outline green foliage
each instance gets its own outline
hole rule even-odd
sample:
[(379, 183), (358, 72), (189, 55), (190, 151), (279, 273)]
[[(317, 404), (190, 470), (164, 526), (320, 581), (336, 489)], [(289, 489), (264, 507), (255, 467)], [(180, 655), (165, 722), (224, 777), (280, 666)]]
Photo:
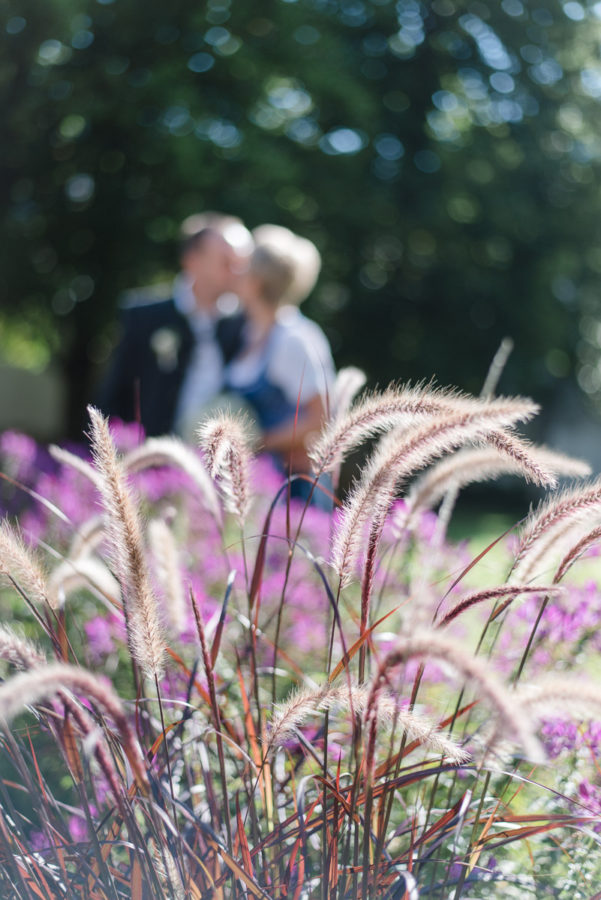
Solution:
[(325, 326), (339, 363), (362, 364), (372, 380), (432, 376), (475, 391), (502, 336), (513, 335), (517, 347), (503, 389), (543, 393), (576, 368), (585, 391), (597, 393), (597, 283), (601, 269), (598, 205), (599, 141), (596, 133), (601, 87), (597, 49), (600, 26), (595, 8), (551, 0), (535, 8), (515, 0), (436, 0), (428, 4), (379, 0), (269, 0), (261, 5), (213, 0), (203, 5), (149, 0), (143, 8), (123, 2), (2, 0), (4, 29), (0, 87), (3, 111), (3, 305), (17, 316), (52, 308), (65, 367), (77, 387), (73, 408), (81, 408), (90, 391), (83, 374), (102, 365), (110, 354), (114, 308), (121, 290), (156, 280), (176, 267), (173, 241), (180, 219), (199, 208), (218, 208), (240, 214), (251, 226), (274, 219), (316, 240), (326, 262), (321, 283), (306, 309)]

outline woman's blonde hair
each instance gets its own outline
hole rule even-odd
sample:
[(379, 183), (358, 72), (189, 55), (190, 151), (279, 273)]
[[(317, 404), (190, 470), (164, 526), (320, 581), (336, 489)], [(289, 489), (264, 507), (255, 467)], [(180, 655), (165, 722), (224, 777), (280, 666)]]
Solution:
[(271, 306), (279, 306), (293, 282), (295, 275), (294, 260), (268, 246), (256, 246), (250, 258), (250, 273), (259, 280), (261, 295)]
[[(275, 277), (277, 259), (283, 264), (279, 267), (282, 273), (280, 281), (281, 293), (275, 302), (279, 305), (290, 304), (299, 305), (313, 290), (321, 268), (321, 257), (316, 247), (311, 241), (296, 234), (281, 225), (265, 224), (254, 229), (252, 233), (256, 248), (252, 257), (259, 251), (266, 251), (262, 258), (273, 260), (273, 272)], [(283, 267), (288, 267), (291, 272), (287, 285), (283, 286)], [(271, 263), (261, 263), (266, 269), (271, 268)], [(251, 259), (251, 270), (253, 270), (253, 263)]]

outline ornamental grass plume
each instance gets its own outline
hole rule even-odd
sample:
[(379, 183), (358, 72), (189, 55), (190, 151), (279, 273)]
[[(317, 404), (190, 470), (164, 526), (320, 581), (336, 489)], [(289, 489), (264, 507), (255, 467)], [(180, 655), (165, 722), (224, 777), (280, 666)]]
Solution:
[(0, 576), (4, 575), (14, 580), (32, 603), (39, 605), (52, 604), (48, 587), (46, 572), (37, 558), (35, 553), (26, 546), (18, 529), (12, 526), (7, 520), (0, 522)]
[(205, 455), (209, 470), (221, 489), (227, 510), (237, 516), (242, 525), (249, 510), (251, 496), (250, 483), (250, 473), (251, 453), (249, 447), (250, 440), (245, 420), (242, 416), (222, 412), (208, 419), (201, 424), (197, 431), (198, 442)]
[(54, 608), (62, 607), (69, 595), (83, 588), (95, 590), (115, 605), (119, 604), (121, 597), (121, 592), (118, 583), (106, 565), (99, 559), (90, 555), (80, 555), (73, 559), (67, 557), (54, 568), (48, 580), (49, 600)]
[(26, 670), (46, 664), (46, 657), (44, 653), (37, 648), (35, 644), (26, 638), (18, 634), (11, 629), (4, 625), (0, 624), (0, 659), (4, 660), (17, 668)]
[[(462, 449), (432, 466), (427, 472), (413, 483), (406, 497), (408, 509), (397, 517), (397, 525), (409, 525), (420, 511), (431, 509), (439, 503), (450, 488), (460, 490), (468, 485), (493, 480), (506, 475), (517, 475), (529, 479), (531, 470), (524, 468), (522, 461), (503, 454), (494, 446), (487, 445)], [(542, 470), (546, 470), (550, 475), (569, 477), (584, 477), (590, 474), (591, 469), (588, 463), (553, 451), (545, 447), (531, 445), (530, 452)]]
[(540, 583), (541, 579), (547, 580), (549, 574), (553, 569), (557, 562), (573, 545), (574, 541), (579, 541), (579, 536), (586, 527), (582, 517), (577, 516), (573, 518), (567, 516), (558, 527), (551, 529), (534, 544), (511, 572), (508, 580), (513, 583), (529, 581), (533, 583)]
[[(391, 500), (417, 470), (452, 449), (456, 455), (414, 483), (409, 495), (416, 516), (453, 483), (513, 470), (527, 477), (581, 466), (517, 439), (509, 427), (534, 410), (529, 401), (483, 401), (449, 391), (393, 388), (343, 411), (358, 381), (348, 380), (322, 447), (324, 465), (372, 432), (383, 437), (348, 498), (366, 489), (356, 523), (362, 588), (337, 594), (340, 581), (321, 563), (333, 531), (330, 515), (308, 508), (292, 540), (290, 510), (271, 502), (281, 486), (281, 478), (259, 464), (252, 470), (252, 492), (263, 492), (237, 536), (208, 470), (209, 462), (237, 517), (236, 500), (251, 493), (235, 486), (231, 422), (218, 421), (202, 453), (162, 438), (119, 458), (101, 414), (91, 410), (95, 481), (101, 486), (106, 533), (74, 466), (37, 472), (38, 487), (19, 502), (25, 526), (60, 561), (43, 586), (57, 603), (79, 579), (90, 589), (56, 612), (27, 603), (26, 635), (37, 627), (47, 658), (98, 662), (96, 674), (46, 660), (42, 651), (5, 626), (0, 626), (0, 668), (26, 669), (0, 686), (0, 714), (20, 717), (3, 730), (0, 748), (8, 776), (0, 784), (0, 896), (12, 900), (56, 895), (106, 898), (194, 896), (383, 900), (417, 893), (437, 897), (547, 891), (578, 861), (583, 889), (599, 881), (594, 815), (596, 795), (583, 813), (572, 787), (600, 740), (594, 723), (555, 765), (533, 776), (529, 760), (543, 759), (538, 737), (554, 752), (547, 712), (600, 718), (601, 697), (593, 682), (563, 674), (570, 664), (594, 665), (599, 646), (600, 594), (592, 581), (573, 588), (556, 584), (601, 534), (595, 503), (564, 492), (539, 532), (529, 519), (532, 560), (567, 538), (571, 544), (544, 584), (522, 580), (500, 585), (492, 574), (511, 548), (480, 533), (476, 516), (469, 546), (439, 537), (441, 514), (423, 516), (411, 536), (383, 528)], [(106, 560), (123, 593), (126, 631), (114, 602), (105, 602), (88, 566)], [(190, 467), (210, 484), (220, 527), (202, 503), (188, 503)], [(146, 465), (188, 467), (188, 479), (164, 470), (140, 479), (148, 529), (128, 485)], [(152, 648), (165, 613), (189, 619), (165, 654)], [(4, 620), (22, 609), (10, 588), (0, 591)], [(507, 738), (525, 761), (498, 765)], [(190, 588), (182, 611), (180, 559)], [(101, 671), (129, 702), (120, 705)], [(154, 691), (139, 673), (161, 677)], [(244, 586), (234, 586), (234, 574), (248, 573)], [(549, 681), (540, 674), (546, 668), (559, 670)], [(37, 703), (33, 725), (26, 705)], [(173, 528), (169, 508), (181, 510)], [(572, 502), (583, 509), (572, 521)], [(194, 612), (198, 635), (189, 627)]]
[(562, 580), (574, 563), (584, 555), (590, 549), (601, 542), (601, 525), (593, 529), (582, 537), (577, 543), (572, 546), (562, 560), (553, 578), (553, 582), (557, 583)]
[(526, 684), (522, 684), (516, 689), (515, 694), (521, 706), (532, 716), (539, 720), (547, 716), (567, 716), (581, 719), (601, 716), (601, 687), (597, 684), (569, 673), (546, 675)]
[(186, 606), (181, 574), (180, 559), (177, 545), (172, 530), (163, 519), (153, 519), (148, 526), (148, 537), (156, 574), (164, 596), (164, 611), (165, 617), (173, 633), (178, 636), (186, 625)]
[(156, 438), (149, 438), (143, 444), (126, 454), (123, 459), (123, 466), (126, 472), (133, 474), (148, 468), (164, 466), (175, 466), (185, 473), (192, 481), (199, 490), (199, 495), (206, 509), (211, 515), (219, 527), (222, 525), (222, 513), (220, 503), (214, 485), (197, 453), (178, 438), (165, 436)]
[(148, 783), (141, 750), (119, 698), (111, 687), (91, 672), (81, 668), (66, 664), (56, 663), (45, 666), (41, 666), (13, 677), (0, 686), (0, 721), (4, 721), (4, 728), (8, 727), (8, 723), (26, 707), (35, 705), (64, 691), (72, 691), (80, 694), (97, 705), (112, 718), (119, 732), (125, 752), (138, 782), (143, 786)]
[(413, 658), (447, 663), (475, 688), (481, 699), (487, 700), (498, 723), (492, 738), (492, 743), (502, 734), (516, 741), (522, 748), (527, 758), (533, 762), (541, 762), (545, 759), (542, 747), (533, 732), (532, 723), (512, 693), (501, 683), (491, 667), (481, 659), (466, 652), (460, 644), (437, 631), (418, 631), (409, 636), (401, 637), (383, 659), (372, 682), (366, 717), (370, 722), (376, 714), (378, 698), (384, 684), (388, 683), (390, 673), (394, 669)]
[[(267, 754), (294, 738), (297, 730), (313, 715), (326, 712), (331, 712), (364, 717), (367, 711), (370, 692), (365, 685), (345, 684), (341, 686), (328, 685), (317, 689), (305, 689), (294, 692), (288, 700), (276, 706), (273, 716), (269, 724)], [(377, 713), (379, 724), (394, 728), (398, 732), (406, 734), (409, 741), (418, 743), (428, 752), (439, 754), (456, 763), (464, 762), (470, 757), (453, 739), (441, 732), (439, 728), (423, 716), (399, 706), (397, 699), (387, 694), (379, 698)]]
[[(114, 765), (106, 748), (99, 743), (95, 734), (97, 729), (89, 714), (74, 698), (68, 688), (59, 686), (55, 689), (56, 696), (63, 704), (76, 724), (82, 737), (88, 740), (93, 736), (94, 753), (117, 802), (121, 802), (123, 792)], [(16, 668), (26, 672), (35, 669), (41, 669), (46, 673), (49, 667), (46, 655), (32, 642), (5, 626), (0, 625), (0, 658)]]
[(184, 883), (180, 870), (172, 853), (165, 847), (159, 847), (152, 844), (151, 851), (157, 874), (169, 900), (188, 900), (191, 895)]
[(543, 566), (543, 562), (549, 553), (558, 553), (564, 549), (567, 541), (573, 540), (574, 530), (590, 530), (591, 525), (596, 525), (601, 512), (601, 477), (587, 485), (572, 487), (541, 503), (529, 517), (522, 530), (519, 544), (511, 572), (511, 581), (525, 581), (530, 577), (537, 566)]
[(382, 440), (345, 501), (338, 521), (331, 552), (332, 565), (340, 577), (343, 587), (352, 580), (356, 561), (363, 547), (367, 526), (376, 541), (390, 507), (401, 485), (413, 472), (426, 466), (436, 458), (467, 443), (486, 439), (490, 432), (512, 424), (525, 413), (522, 404), (500, 398), (499, 400), (479, 401), (472, 409), (445, 413), (432, 420), (402, 431), (396, 430)]
[[(418, 385), (402, 387), (393, 386), (378, 394), (370, 394), (363, 398), (350, 409), (347, 414), (335, 419), (326, 425), (310, 453), (315, 475), (330, 471), (338, 466), (349, 452), (369, 438), (400, 425), (406, 425), (413, 418), (418, 421), (425, 417), (456, 412), (467, 412), (482, 408), (482, 401), (453, 390)], [(513, 404), (515, 415), (512, 422), (526, 421), (538, 412), (538, 406), (529, 399), (513, 398), (503, 402)]]
[(80, 557), (88, 556), (100, 546), (106, 537), (104, 518), (100, 515), (91, 517), (80, 526), (73, 536), (69, 549), (68, 557), (72, 560), (78, 559)]
[(58, 462), (64, 465), (72, 468), (86, 478), (100, 491), (101, 489), (101, 480), (97, 472), (90, 463), (73, 453), (56, 445), (50, 445), (48, 449), (51, 456)]
[(331, 418), (340, 418), (347, 413), (353, 401), (358, 393), (364, 386), (366, 382), (366, 376), (364, 372), (358, 368), (353, 366), (348, 366), (339, 370), (337, 374), (332, 394), (331, 403)]
[(107, 519), (107, 533), (116, 573), (121, 586), (125, 612), (128, 644), (132, 656), (144, 674), (155, 679), (161, 676), (163, 669), (164, 641), (159, 618), (157, 602), (151, 586), (144, 550), (141, 527), (122, 466), (117, 457), (107, 422), (97, 410), (90, 406), (91, 436), (94, 461), (101, 478), (101, 495)]
[(565, 592), (557, 586), (507, 585), (502, 585), (471, 592), (459, 599), (436, 620), (437, 627), (442, 627), (447, 625), (468, 609), (488, 600), (499, 600), (504, 599), (503, 605), (496, 610), (498, 614), (522, 594), (544, 594), (552, 597)]
[(542, 464), (533, 448), (531, 443), (505, 431), (500, 430), (491, 432), (487, 437), (486, 442), (497, 449), (500, 454), (505, 456), (512, 462), (521, 467), (521, 474), (526, 480), (538, 485), (553, 489), (557, 486), (557, 479), (552, 470)]

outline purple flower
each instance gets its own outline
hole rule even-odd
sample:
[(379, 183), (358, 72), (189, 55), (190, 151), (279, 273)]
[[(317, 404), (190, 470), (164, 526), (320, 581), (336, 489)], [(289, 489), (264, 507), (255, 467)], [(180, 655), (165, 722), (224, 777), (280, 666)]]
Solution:
[(27, 435), (14, 431), (7, 431), (0, 435), (0, 453), (3, 458), (3, 462), (6, 473), (15, 478), (22, 481), (29, 481), (35, 471), (34, 466), (38, 453), (37, 443)]
[(104, 616), (100, 615), (94, 617), (84, 624), (88, 645), (91, 655), (95, 662), (100, 662), (116, 650), (115, 640), (123, 642), (125, 638), (125, 627), (122, 618), (112, 613)]
[(119, 451), (124, 453), (137, 447), (145, 440), (145, 433), (143, 427), (137, 423), (133, 422), (125, 422), (118, 418), (110, 418), (110, 424), (111, 434), (114, 442)]
[(578, 794), (581, 801), (592, 814), (601, 814), (601, 787), (591, 783), (588, 779), (584, 779), (578, 786)]
[(417, 532), (420, 540), (427, 544), (431, 543), (436, 533), (436, 528), (438, 520), (438, 517), (433, 511), (427, 510), (420, 515), (419, 519)]
[(81, 815), (73, 815), (69, 817), (68, 824), (69, 833), (74, 842), (84, 842), (88, 837), (88, 829), (86, 819)]
[(29, 834), (29, 844), (32, 850), (38, 852), (49, 849), (51, 845), (47, 836), (44, 832), (37, 830), (32, 830)]
[(575, 751), (580, 745), (581, 740), (577, 726), (573, 721), (556, 718), (552, 718), (544, 721), (541, 728), (541, 734), (546, 751), (549, 758), (554, 759), (561, 753), (565, 751)]
[(601, 747), (601, 722), (591, 722), (583, 733), (582, 738), (582, 742), (596, 755)]

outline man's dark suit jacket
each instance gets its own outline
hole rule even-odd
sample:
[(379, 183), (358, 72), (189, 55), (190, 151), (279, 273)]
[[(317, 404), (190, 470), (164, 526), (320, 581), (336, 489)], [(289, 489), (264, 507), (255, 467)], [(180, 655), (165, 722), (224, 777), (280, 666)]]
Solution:
[[(140, 421), (148, 437), (172, 432), (180, 391), (194, 350), (195, 338), (187, 318), (178, 310), (173, 299), (133, 305), (122, 310), (122, 336), (111, 361), (108, 374), (101, 388), (98, 404), (106, 415), (119, 417), (126, 421)], [(220, 318), (216, 323), (216, 339), (221, 348), (225, 362), (231, 360), (241, 348), (243, 316), (239, 314)]]

